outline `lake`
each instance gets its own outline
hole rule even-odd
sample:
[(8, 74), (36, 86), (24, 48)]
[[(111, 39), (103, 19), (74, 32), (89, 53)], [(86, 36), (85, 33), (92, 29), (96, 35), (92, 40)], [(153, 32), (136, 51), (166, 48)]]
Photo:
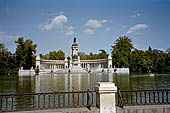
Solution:
[(0, 79), (0, 93), (34, 93), (45, 92), (66, 91), (75, 91), (82, 90), (93, 89), (96, 82), (113, 82), (122, 90), (143, 89), (163, 89), (170, 88), (170, 74), (156, 74), (156, 75), (152, 77), (144, 74), (132, 74), (128, 75), (108, 74), (99, 73), (95, 74), (48, 74), (32, 76), (15, 77), (5, 76), (1, 76)]

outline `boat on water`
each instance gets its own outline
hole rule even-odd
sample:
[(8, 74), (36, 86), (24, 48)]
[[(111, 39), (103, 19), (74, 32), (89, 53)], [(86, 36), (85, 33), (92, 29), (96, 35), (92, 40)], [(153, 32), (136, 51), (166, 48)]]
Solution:
[(149, 71), (148, 76), (154, 76), (156, 75), (151, 72), (150, 73)]

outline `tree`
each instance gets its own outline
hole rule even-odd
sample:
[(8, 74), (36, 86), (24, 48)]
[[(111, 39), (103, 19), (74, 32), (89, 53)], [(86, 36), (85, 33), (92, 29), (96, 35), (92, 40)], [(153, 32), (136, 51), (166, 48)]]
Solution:
[(168, 54), (170, 53), (170, 46), (166, 51), (167, 55)]
[(170, 46), (166, 51), (165, 62), (166, 60), (165, 65), (166, 68), (165, 69), (166, 72), (170, 72)]
[(64, 60), (65, 58), (65, 53), (61, 50), (57, 51), (58, 52), (54, 51), (49, 52), (49, 54), (42, 55), (41, 53), (41, 57), (42, 59), (53, 60)]
[(168, 72), (170, 72), (170, 48), (166, 55), (165, 60), (166, 62), (165, 63), (166, 69), (164, 69)]
[(4, 44), (0, 43), (0, 74), (2, 75), (3, 74), (7, 74), (9, 69), (8, 66), (9, 68), (9, 58), (8, 57), (10, 54), (6, 48), (5, 48)]
[(131, 52), (131, 50), (134, 48), (132, 43), (130, 42), (132, 42), (131, 39), (125, 36), (123, 37), (119, 37), (114, 44), (116, 45), (110, 47), (112, 47), (112, 52), (113, 64), (117, 67), (129, 67), (130, 61), (129, 63)]
[(101, 49), (99, 51), (101, 52), (99, 54), (95, 54), (91, 53), (88, 55), (86, 55), (86, 59), (89, 60), (102, 59), (106, 59), (108, 56), (107, 52), (105, 50)]
[(53, 52), (49, 52), (49, 59), (52, 60), (57, 60), (57, 52), (55, 51), (51, 51)]
[(165, 52), (157, 49), (153, 49), (153, 54), (152, 52), (153, 56), (152, 54), (153, 59), (152, 57), (153, 63), (152, 70), (155, 72), (162, 72), (160, 73), (164, 72), (166, 67), (165, 68), (165, 64), (166, 60), (165, 61), (166, 57), (166, 54), (164, 53)]
[(58, 50), (60, 51), (57, 51), (57, 60), (64, 60), (65, 58), (65, 54), (62, 50)]
[(98, 51), (102, 52), (98, 54), (98, 59), (105, 59), (109, 56), (105, 50), (101, 49)]
[(79, 55), (81, 60), (86, 60), (87, 58), (86, 54), (83, 52), (78, 52), (78, 57)]
[(14, 55), (6, 49), (3, 43), (0, 43), (0, 75), (6, 75), (14, 72), (17, 66), (16, 65), (16, 60)]
[(45, 54), (45, 55), (40, 54), (40, 58), (42, 59), (46, 59), (46, 60), (50, 59), (49, 56), (49, 54)]
[(35, 59), (36, 49), (37, 45), (32, 43), (34, 42), (33, 41), (29, 39), (29, 40), (24, 41), (24, 38), (23, 37), (19, 37), (17, 41), (14, 42), (17, 44), (16, 52), (15, 53), (17, 61), (17, 64), (19, 68), (22, 67), (25, 69), (29, 69), (33, 66), (35, 66)]
[(144, 51), (135, 49), (136, 50), (132, 51), (130, 58), (130, 70), (133, 72), (140, 72), (144, 71), (144, 68), (146, 63), (144, 59)]

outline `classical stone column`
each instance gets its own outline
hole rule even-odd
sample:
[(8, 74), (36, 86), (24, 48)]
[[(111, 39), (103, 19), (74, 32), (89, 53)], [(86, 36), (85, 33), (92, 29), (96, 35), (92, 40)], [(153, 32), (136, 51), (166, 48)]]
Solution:
[(54, 69), (56, 69), (56, 63), (54, 66)]
[(96, 106), (100, 109), (100, 113), (116, 113), (116, 104), (115, 93), (117, 92), (117, 88), (114, 83), (108, 82), (97, 82), (95, 86), (95, 89), (97, 93), (96, 96)]
[(70, 56), (70, 69), (72, 66), (72, 56)]
[(78, 56), (78, 66), (82, 66), (80, 64), (80, 56)]
[(108, 68), (112, 68), (112, 57), (110, 56), (108, 56)]
[(69, 59), (65, 58), (64, 63), (64, 67), (65, 69), (68, 68), (68, 60)]
[(38, 67), (40, 70), (41, 66), (40, 61), (40, 57), (38, 56), (36, 56), (36, 69)]

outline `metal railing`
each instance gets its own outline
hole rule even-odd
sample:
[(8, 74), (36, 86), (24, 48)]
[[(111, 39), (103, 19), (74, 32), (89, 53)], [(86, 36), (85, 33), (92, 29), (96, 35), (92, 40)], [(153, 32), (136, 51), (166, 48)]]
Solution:
[(96, 98), (93, 98), (96, 96), (96, 92), (94, 91), (86, 90), (88, 91), (81, 91), (67, 92), (63, 92), (45, 93), (38, 93), (30, 94), (32, 93), (24, 94), (0, 94), (0, 112), (15, 111), (26, 110), (30, 110), (47, 109), (67, 108), (76, 107), (86, 107), (90, 108), (92, 106), (96, 106)]
[(117, 97), (117, 104), (120, 108), (121, 107), (128, 105), (149, 105), (166, 104), (170, 104), (170, 89), (161, 89), (159, 90), (118, 90)]
[[(96, 105), (96, 94), (97, 92), (93, 90), (88, 90), (84, 91), (64, 92), (42, 93), (14, 94), (0, 94), (0, 112), (19, 111), (31, 110), (48, 109), (70, 108), (82, 107), (86, 107), (90, 109), (90, 107), (95, 107)], [(118, 92), (116, 95), (116, 100), (117, 106), (121, 107), (129, 105), (147, 105), (166, 104), (170, 104), (170, 89), (150, 90), (119, 90), (118, 88)]]

